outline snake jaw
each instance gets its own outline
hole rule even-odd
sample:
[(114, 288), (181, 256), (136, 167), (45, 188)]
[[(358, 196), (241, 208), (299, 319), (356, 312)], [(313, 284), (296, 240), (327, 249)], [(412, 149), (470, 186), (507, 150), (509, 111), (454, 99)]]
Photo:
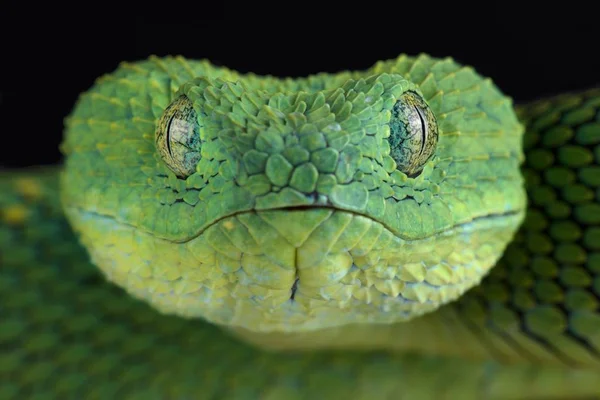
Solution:
[(293, 207), (285, 209), (256, 210), (229, 216), (211, 225), (198, 236), (186, 242), (178, 243), (159, 238), (111, 218), (68, 208), (69, 217), (96, 264), (110, 280), (125, 288), (129, 293), (148, 302), (160, 311), (190, 317), (201, 317), (220, 325), (233, 326), (256, 332), (305, 331), (352, 324), (401, 322), (432, 311), (455, 299), (479, 281), (495, 263), (522, 220), (522, 212), (479, 219), (424, 239), (406, 240), (395, 235), (382, 224), (361, 214), (325, 207)]

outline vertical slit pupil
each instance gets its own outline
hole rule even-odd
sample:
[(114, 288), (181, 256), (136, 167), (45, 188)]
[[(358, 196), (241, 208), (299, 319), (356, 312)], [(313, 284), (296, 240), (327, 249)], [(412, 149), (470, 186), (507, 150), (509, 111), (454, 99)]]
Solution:
[(170, 140), (171, 132), (171, 125), (174, 119), (175, 115), (175, 113), (173, 113), (173, 114), (169, 120), (166, 130), (166, 139), (167, 149), (169, 153), (170, 156), (173, 157), (171, 146), (171, 138)]
[(425, 147), (427, 136), (427, 125), (420, 109), (416, 106), (414, 106), (414, 107), (418, 114), (420, 119), (422, 131), (422, 141), (421, 145), (420, 154), (422, 154)]

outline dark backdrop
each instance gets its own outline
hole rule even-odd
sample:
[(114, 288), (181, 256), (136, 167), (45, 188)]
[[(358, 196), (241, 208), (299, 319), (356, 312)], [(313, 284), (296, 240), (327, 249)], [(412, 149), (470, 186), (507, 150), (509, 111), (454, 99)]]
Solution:
[[(2, 44), (0, 84), (0, 166), (11, 167), (54, 163), (60, 160), (58, 148), (61, 139), (63, 118), (68, 114), (79, 93), (87, 89), (99, 75), (112, 71), (120, 61), (143, 59), (150, 55), (180, 54), (190, 58), (207, 58), (214, 63), (242, 71), (283, 76), (298, 76), (324, 71), (367, 68), (378, 60), (396, 57), (401, 53), (415, 54), (425, 52), (438, 57), (451, 56), (460, 62), (474, 66), (478, 72), (493, 78), (498, 86), (518, 102), (525, 102), (546, 95), (598, 85), (600, 68), (598, 38), (591, 10), (579, 9), (574, 17), (560, 11), (550, 17), (534, 13), (527, 15), (505, 6), (489, 6), (458, 17), (444, 14), (428, 15), (427, 4), (423, 3), (422, 11), (400, 18), (391, 12), (376, 19), (366, 11), (338, 17), (313, 17), (296, 22), (275, 23), (276, 17), (267, 17), (261, 22), (250, 23), (227, 18), (228, 10), (211, 12), (222, 19), (205, 20), (189, 14), (194, 23), (169, 22), (173, 8), (166, 8), (163, 20), (150, 20), (140, 17), (73, 23), (67, 18), (61, 21), (39, 13), (22, 20), (9, 14), (0, 14)], [(368, 20), (376, 23), (368, 27), (362, 23)], [(177, 12), (186, 13), (180, 7)]]

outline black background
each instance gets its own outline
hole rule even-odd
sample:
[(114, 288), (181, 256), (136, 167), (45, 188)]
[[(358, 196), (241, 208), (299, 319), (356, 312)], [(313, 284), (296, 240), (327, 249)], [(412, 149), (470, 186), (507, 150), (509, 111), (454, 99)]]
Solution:
[(579, 8), (573, 16), (560, 10), (552, 15), (544, 15), (540, 12), (527, 14), (508, 7), (491, 5), (455, 16), (440, 12), (433, 15), (426, 8), (432, 4), (424, 4), (424, 8), (409, 17), (380, 14), (386, 21), (377, 21), (367, 10), (352, 12), (350, 16), (314, 16), (295, 22), (265, 14), (263, 22), (250, 18), (236, 20), (229, 17), (231, 12), (217, 7), (208, 14), (217, 17), (208, 20), (192, 15), (188, 18), (169, 18), (170, 8), (165, 8), (165, 17), (158, 20), (141, 17), (116, 18), (112, 16), (99, 21), (70, 22), (70, 17), (62, 20), (40, 14), (22, 19), (9, 13), (0, 14), (0, 33), (3, 40), (0, 64), (0, 119), (1, 123), (0, 166), (13, 167), (55, 163), (61, 159), (58, 147), (61, 140), (63, 119), (70, 111), (79, 93), (90, 87), (95, 78), (116, 68), (119, 62), (143, 59), (151, 55), (181, 54), (189, 58), (206, 58), (214, 63), (241, 71), (280, 76), (300, 76), (323, 71), (334, 72), (345, 69), (364, 69), (381, 59), (393, 58), (402, 53), (413, 55), (423, 52), (439, 57), (451, 56), (461, 63), (472, 65), (481, 74), (492, 77), (496, 84), (518, 103), (561, 92), (582, 89), (600, 84), (599, 38), (593, 11)]

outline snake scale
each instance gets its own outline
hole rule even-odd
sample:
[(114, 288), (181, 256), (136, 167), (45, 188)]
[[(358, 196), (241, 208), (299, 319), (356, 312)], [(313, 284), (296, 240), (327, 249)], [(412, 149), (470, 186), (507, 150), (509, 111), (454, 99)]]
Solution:
[(121, 65), (82, 94), (65, 123), (64, 166), (1, 171), (0, 178), (0, 398), (31, 399), (339, 399), (578, 399), (600, 397), (600, 92), (596, 89), (556, 96), (518, 107), (487, 78), (449, 58), (439, 59), (423, 54), (378, 62), (369, 69), (291, 79), (245, 74), (181, 57), (154, 58)]

